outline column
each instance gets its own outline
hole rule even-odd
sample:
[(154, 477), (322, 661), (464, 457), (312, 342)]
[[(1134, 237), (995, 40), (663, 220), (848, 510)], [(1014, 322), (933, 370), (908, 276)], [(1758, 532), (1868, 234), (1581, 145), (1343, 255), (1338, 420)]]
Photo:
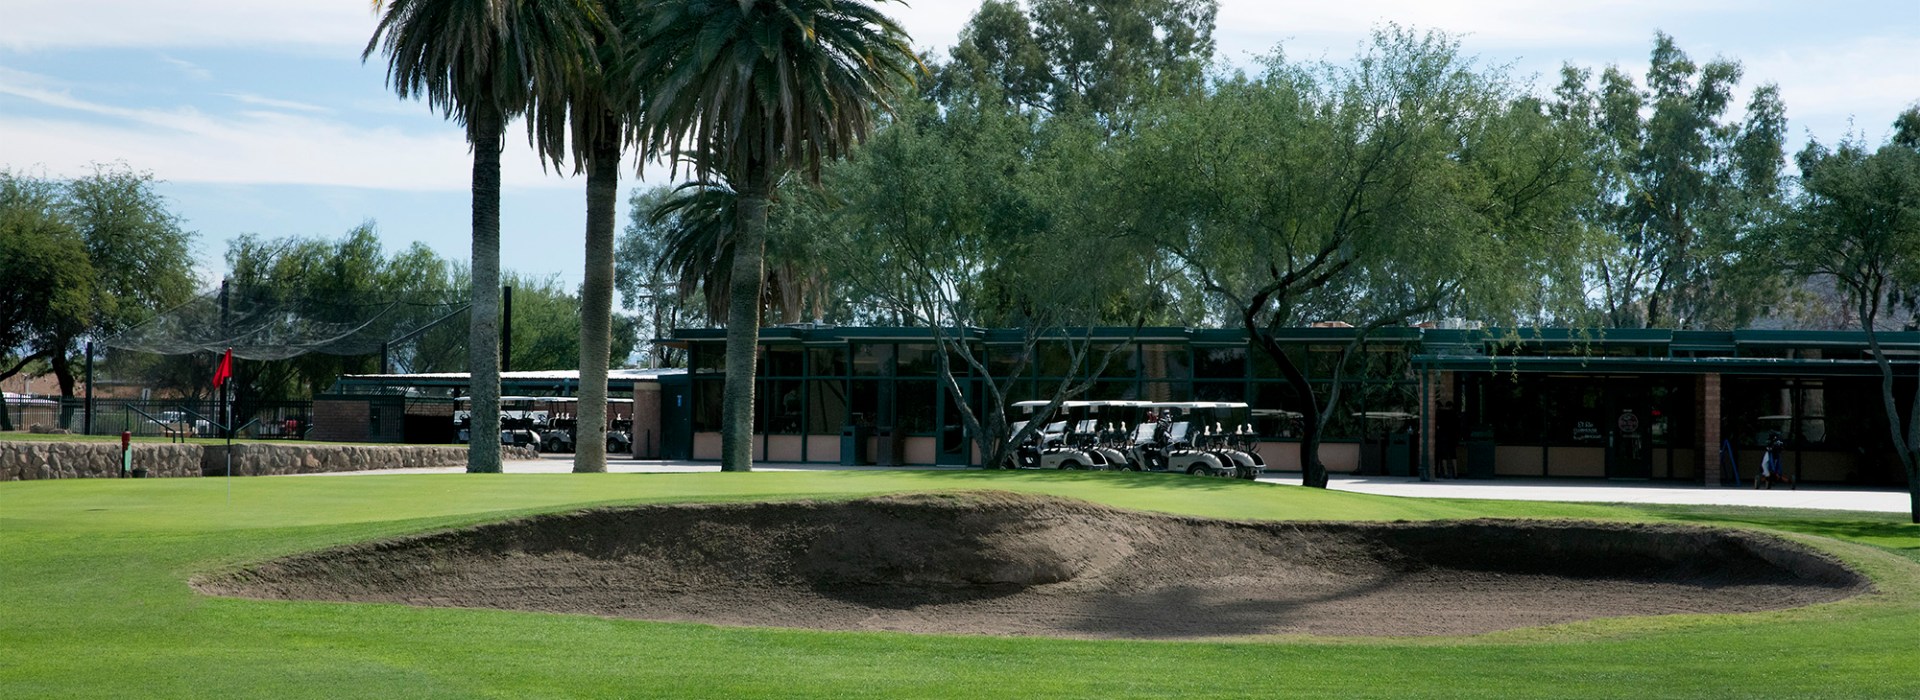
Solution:
[(1721, 418), (1721, 376), (1717, 372), (1701, 375), (1696, 385), (1696, 434), (1700, 436), (1701, 473), (1704, 485), (1711, 487), (1720, 485), (1722, 457)]

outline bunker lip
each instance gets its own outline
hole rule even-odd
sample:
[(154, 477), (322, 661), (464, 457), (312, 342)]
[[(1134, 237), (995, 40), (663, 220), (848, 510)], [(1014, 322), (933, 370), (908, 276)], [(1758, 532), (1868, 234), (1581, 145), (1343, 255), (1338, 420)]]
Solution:
[(529, 518), (302, 554), (195, 581), (201, 592), (228, 596), (508, 609), (745, 626), (1091, 638), (1182, 639), (1281, 634), (1344, 636), (1462, 635), (1607, 617), (1776, 610), (1844, 599), (1872, 590), (1866, 578), (1825, 553), (1762, 533), (1689, 526), (1510, 520), (1375, 523), (1222, 521), (1122, 510), (1077, 500), (989, 491), (901, 495), (857, 500), (609, 508)]

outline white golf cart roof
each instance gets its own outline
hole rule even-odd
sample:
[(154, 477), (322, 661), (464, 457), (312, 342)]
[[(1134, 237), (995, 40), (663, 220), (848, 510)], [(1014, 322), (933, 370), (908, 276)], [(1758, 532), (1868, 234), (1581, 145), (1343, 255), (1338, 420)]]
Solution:
[(1248, 409), (1248, 404), (1241, 402), (1152, 402), (1144, 405), (1157, 408), (1207, 409)]
[(1413, 413), (1398, 411), (1369, 411), (1367, 412), (1355, 412), (1350, 415), (1367, 419), (1386, 420), (1411, 420), (1419, 417)]
[[(1071, 400), (1060, 402), (1058, 409), (1067, 409), (1115, 407), (1131, 408), (1144, 407), (1156, 405), (1150, 402), (1133, 400)], [(1044, 400), (1018, 401), (1010, 405), (1023, 409), (1026, 413), (1030, 413), (1052, 402)]]

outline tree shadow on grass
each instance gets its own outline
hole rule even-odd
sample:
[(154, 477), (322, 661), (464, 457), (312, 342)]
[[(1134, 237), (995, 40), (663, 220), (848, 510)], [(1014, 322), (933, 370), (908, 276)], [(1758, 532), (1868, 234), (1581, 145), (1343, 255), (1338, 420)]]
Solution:
[(1669, 520), (1688, 523), (1721, 524), (1739, 524), (1833, 538), (1883, 548), (1920, 562), (1920, 525), (1910, 523), (1908, 514), (1884, 513), (1864, 513), (1837, 517), (1830, 511), (1811, 516), (1758, 508), (1699, 506), (1638, 505), (1630, 506)]

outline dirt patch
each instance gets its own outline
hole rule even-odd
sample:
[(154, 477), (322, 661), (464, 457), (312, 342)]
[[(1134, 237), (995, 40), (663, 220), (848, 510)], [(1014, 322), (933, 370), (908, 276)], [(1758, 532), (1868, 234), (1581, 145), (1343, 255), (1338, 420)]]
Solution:
[(1388, 524), (1234, 522), (1125, 511), (1080, 501), (994, 492), (887, 496), (863, 501), (661, 506), (595, 510), (513, 521), (306, 554), (195, 583), (207, 593), (260, 598), (379, 602), (575, 613), (714, 624), (971, 634), (1162, 639), (1274, 634), (1351, 635), (1448, 635), (1477, 633), (1602, 617), (1771, 610), (1837, 600), (1870, 590), (1865, 578), (1826, 555), (1781, 539), (1748, 532), (1691, 527), (1544, 521), (1481, 521)]

